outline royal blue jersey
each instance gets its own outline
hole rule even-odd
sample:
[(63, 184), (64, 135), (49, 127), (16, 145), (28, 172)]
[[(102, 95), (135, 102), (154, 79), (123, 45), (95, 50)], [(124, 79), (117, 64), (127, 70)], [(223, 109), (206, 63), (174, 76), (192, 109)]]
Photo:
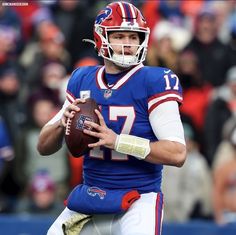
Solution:
[(11, 142), (10, 138), (5, 122), (0, 118), (0, 173), (5, 160), (11, 160), (12, 156), (13, 147)]
[(6, 149), (12, 148), (12, 144), (10, 138), (9, 133), (6, 126), (5, 122), (1, 119), (1, 116), (0, 118), (0, 158), (4, 158), (5, 154), (4, 153)]
[[(77, 98), (86, 98), (90, 97), (96, 100), (101, 109), (102, 114), (108, 127), (118, 134), (123, 133), (142, 137), (154, 141), (158, 140), (154, 133), (150, 124), (149, 117), (150, 113), (161, 103), (171, 100), (182, 102), (182, 90), (177, 77), (172, 71), (166, 68), (156, 67), (150, 67), (140, 64), (127, 71), (116, 75), (106, 74), (104, 66), (82, 67), (75, 70), (70, 78), (67, 89), (67, 98), (71, 103)], [(145, 161), (139, 160), (132, 156), (128, 156), (101, 146), (101, 148), (93, 148), (84, 158), (84, 183), (90, 186), (102, 187), (109, 189), (136, 189), (141, 193), (161, 191), (162, 165), (149, 163)]]

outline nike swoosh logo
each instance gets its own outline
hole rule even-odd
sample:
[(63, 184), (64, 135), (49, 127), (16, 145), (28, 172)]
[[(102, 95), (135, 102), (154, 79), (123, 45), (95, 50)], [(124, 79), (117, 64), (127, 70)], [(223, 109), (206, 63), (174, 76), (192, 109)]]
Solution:
[(170, 70), (164, 70), (164, 74), (165, 72), (166, 74), (170, 72), (172, 70), (168, 69)]

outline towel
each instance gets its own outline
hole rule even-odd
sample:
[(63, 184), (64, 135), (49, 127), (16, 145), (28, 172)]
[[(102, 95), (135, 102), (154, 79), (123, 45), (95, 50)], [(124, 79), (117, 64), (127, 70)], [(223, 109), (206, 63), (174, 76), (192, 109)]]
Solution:
[(80, 232), (85, 224), (89, 221), (90, 221), (92, 216), (84, 214), (78, 213), (76, 214), (75, 214), (68, 220), (62, 224), (62, 227), (64, 235), (79, 235)]

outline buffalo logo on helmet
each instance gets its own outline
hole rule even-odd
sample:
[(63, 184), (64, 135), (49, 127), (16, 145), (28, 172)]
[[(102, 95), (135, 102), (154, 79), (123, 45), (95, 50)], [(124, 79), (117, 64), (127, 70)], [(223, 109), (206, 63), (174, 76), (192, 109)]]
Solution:
[(96, 24), (100, 24), (112, 14), (112, 9), (109, 7), (107, 7), (101, 11), (96, 18), (95, 23)]

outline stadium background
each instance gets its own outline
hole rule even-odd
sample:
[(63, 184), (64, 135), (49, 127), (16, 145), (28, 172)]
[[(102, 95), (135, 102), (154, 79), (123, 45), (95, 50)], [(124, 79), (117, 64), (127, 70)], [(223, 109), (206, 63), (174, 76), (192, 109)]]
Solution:
[[(102, 62), (96, 55), (91, 45), (82, 42), (83, 38), (92, 38), (92, 27), (97, 11), (111, 1), (88, 0), (72, 1), (68, 0), (28, 1), (24, 0), (16, 1), (0, 1), (0, 115), (5, 123), (10, 137), (14, 154), (5, 159), (0, 155), (0, 234), (15, 235), (43, 235), (63, 207), (63, 200), (73, 186), (81, 181), (82, 159), (72, 159), (66, 149), (62, 149), (52, 161), (41, 159), (36, 152), (35, 145), (40, 126), (47, 121), (60, 106), (64, 98), (64, 91), (68, 77), (75, 68), (79, 66), (100, 64)], [(166, 210), (163, 228), (163, 235), (193, 234), (212, 235), (233, 235), (236, 231), (235, 219), (232, 224), (218, 225), (214, 215), (214, 176), (217, 166), (221, 165), (224, 159), (233, 159), (230, 154), (236, 156), (235, 149), (222, 153), (218, 148), (226, 141), (233, 146), (232, 140), (226, 132), (229, 128), (228, 120), (235, 121), (236, 105), (236, 98), (229, 96), (228, 82), (236, 82), (236, 0), (203, 0), (133, 0), (132, 3), (141, 9), (151, 29), (149, 54), (146, 61), (147, 65), (168, 67), (178, 74), (184, 89), (185, 102), (181, 108), (186, 134), (199, 157), (186, 165), (180, 173), (168, 168), (164, 173), (163, 189), (166, 195)], [(49, 199), (56, 203), (47, 210), (34, 210), (31, 206), (33, 196), (42, 190), (37, 186), (40, 180), (44, 183), (45, 190), (50, 191)], [(213, 101), (222, 96), (227, 100), (230, 110), (221, 115), (222, 107), (214, 109)], [(191, 73), (186, 73), (186, 67), (190, 62), (195, 66)], [(197, 30), (201, 27), (208, 29), (206, 35)], [(236, 183), (232, 182), (232, 190), (236, 189)], [(196, 47), (196, 37), (200, 42)], [(43, 109), (45, 113), (38, 111)]]

